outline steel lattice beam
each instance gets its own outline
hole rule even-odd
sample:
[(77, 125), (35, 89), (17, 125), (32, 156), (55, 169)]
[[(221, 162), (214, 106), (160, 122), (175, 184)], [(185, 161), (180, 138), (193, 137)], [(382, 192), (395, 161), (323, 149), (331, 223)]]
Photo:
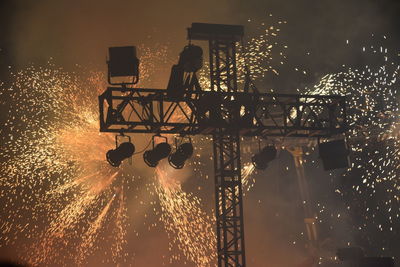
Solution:
[(238, 92), (218, 92), (206, 91), (188, 94), (180, 99), (172, 99), (167, 96), (166, 90), (160, 89), (151, 89), (110, 87), (99, 97), (100, 111), (100, 131), (105, 132), (146, 133), (162, 133), (194, 135), (199, 134), (212, 134), (217, 128), (227, 132), (238, 131), (241, 135), (248, 136), (310, 137), (327, 137), (344, 132), (346, 125), (345, 98), (340, 96), (274, 94), (262, 94)]

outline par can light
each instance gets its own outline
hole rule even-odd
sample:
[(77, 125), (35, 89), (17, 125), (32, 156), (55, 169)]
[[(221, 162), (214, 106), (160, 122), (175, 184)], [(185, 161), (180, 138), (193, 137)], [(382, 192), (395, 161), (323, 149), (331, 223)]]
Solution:
[(144, 160), (146, 164), (150, 167), (156, 167), (161, 159), (168, 157), (171, 151), (171, 146), (167, 143), (165, 142), (157, 144), (152, 150), (145, 151), (143, 155)]
[(135, 151), (135, 147), (132, 143), (128, 142), (121, 143), (116, 149), (112, 149), (107, 152), (106, 155), (107, 160), (110, 165), (114, 167), (119, 167), (122, 161), (132, 156)]
[(175, 152), (171, 154), (170, 155), (168, 159), (171, 166), (176, 169), (182, 169), (185, 163), (185, 161), (191, 157), (193, 153), (193, 145), (190, 143), (182, 143)]

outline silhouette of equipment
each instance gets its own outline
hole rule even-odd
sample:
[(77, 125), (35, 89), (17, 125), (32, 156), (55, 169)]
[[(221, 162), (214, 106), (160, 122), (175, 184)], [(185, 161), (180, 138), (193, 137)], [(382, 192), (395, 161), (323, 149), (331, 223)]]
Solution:
[(190, 143), (184, 143), (180, 145), (175, 152), (170, 155), (168, 159), (171, 166), (176, 169), (182, 169), (185, 163), (185, 161), (191, 157), (193, 153), (193, 145)]
[(266, 146), (258, 153), (252, 157), (252, 161), (255, 168), (260, 170), (264, 170), (268, 167), (268, 163), (274, 159), (275, 159), (277, 152), (275, 146)]
[(158, 144), (151, 150), (145, 151), (143, 155), (144, 160), (147, 165), (151, 167), (156, 167), (161, 159), (168, 157), (171, 151), (171, 147), (167, 142), (163, 142)]
[(184, 49), (180, 54), (179, 60), (178, 64), (172, 66), (171, 73), (167, 88), (167, 96), (174, 99), (182, 98), (185, 93), (201, 90), (196, 74), (196, 72), (202, 68), (203, 64), (203, 51), (201, 47), (195, 45), (189, 44)]
[(203, 64), (203, 51), (201, 47), (194, 45), (190, 44), (190, 45), (184, 47), (184, 50), (181, 52), (178, 65), (182, 67), (185, 72), (196, 72), (202, 68)]
[(336, 140), (332, 141), (323, 143), (319, 143), (319, 154), (321, 159), (322, 159), (324, 170), (331, 170), (341, 168), (347, 168), (349, 165), (349, 158), (348, 160), (349, 151), (346, 144), (344, 140)]
[[(139, 79), (139, 61), (136, 55), (136, 47), (132, 46), (128, 46), (124, 47), (113, 47), (109, 48), (109, 60), (107, 61), (108, 65), (108, 83), (114, 85), (130, 84), (134, 84), (138, 83)], [(132, 81), (125, 81), (113, 82), (113, 77), (124, 77), (132, 79)]]
[[(244, 88), (238, 88), (236, 44), (242, 40), (244, 33), (244, 26), (198, 23), (193, 23), (188, 30), (189, 45), (184, 48), (177, 64), (172, 67), (167, 89), (156, 89), (128, 87), (124, 84), (119, 87), (109, 87), (99, 97), (100, 132), (129, 133), (176, 134), (181, 136), (196, 135), (211, 135), (213, 139), (213, 150), (215, 181), (215, 206), (218, 266), (246, 266), (245, 253), (240, 146), (240, 139), (244, 136), (314, 138), (326, 138), (342, 134), (346, 129), (346, 121), (345, 98), (341, 96), (280, 94), (260, 93), (250, 79), (250, 74), (245, 74)], [(210, 87), (203, 91), (195, 74), (203, 66), (203, 52), (201, 47), (190, 44), (195, 40), (208, 42), (210, 78)], [(193, 154), (193, 147), (190, 142), (181, 144), (168, 158), (170, 164), (175, 168), (182, 168), (185, 162)], [(161, 152), (146, 152), (145, 161), (151, 166), (156, 164), (168, 150), (164, 145), (153, 149)], [(259, 168), (263, 168), (277, 153), (270, 147), (253, 159)], [(125, 64), (132, 77), (139, 76), (132, 64), (136, 66), (136, 53), (129, 52), (130, 64)], [(113, 162), (118, 163), (121, 157), (117, 158)], [(109, 72), (110, 76), (115, 73)], [(108, 64), (113, 67), (113, 63)]]
[(129, 142), (125, 142), (121, 144), (115, 149), (112, 149), (107, 152), (106, 155), (107, 160), (111, 166), (115, 167), (119, 167), (122, 161), (132, 156), (135, 150), (135, 146), (131, 143)]

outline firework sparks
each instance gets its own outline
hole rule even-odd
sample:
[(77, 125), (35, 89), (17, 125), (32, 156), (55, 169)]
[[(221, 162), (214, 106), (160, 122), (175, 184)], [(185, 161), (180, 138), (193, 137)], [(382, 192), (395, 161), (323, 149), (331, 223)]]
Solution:
[[(3, 244), (13, 244), (20, 238), (25, 238), (31, 242), (21, 254), (22, 258), (34, 265), (43, 264), (63, 264), (68, 261), (76, 265), (84, 265), (87, 257), (96, 248), (100, 230), (114, 220), (114, 240), (110, 248), (113, 262), (124, 257), (123, 246), (126, 242), (126, 199), (123, 184), (126, 179), (133, 179), (132, 173), (123, 166), (117, 171), (106, 163), (104, 154), (116, 143), (112, 134), (98, 133), (98, 108), (97, 97), (106, 86), (104, 76), (92, 71), (83, 75), (66, 72), (50, 63), (47, 67), (31, 67), (12, 74), (13, 83), (8, 89), (2, 85), (2, 94), (11, 99), (7, 121), (2, 129), (1, 174), (0, 185), (4, 193), (1, 197), (6, 205), (0, 226)], [(216, 258), (215, 247), (214, 218), (203, 211), (200, 198), (183, 191), (180, 182), (174, 183), (170, 181), (170, 169), (157, 169), (157, 179), (152, 189), (158, 194), (162, 210), (161, 219), (171, 239), (170, 249), (176, 245), (186, 259), (200, 266), (212, 265)], [(250, 73), (255, 76), (264, 74), (273, 68), (263, 69), (258, 62), (265, 62), (271, 59), (272, 46), (267, 45), (267, 36), (277, 29), (268, 29), (266, 33), (250, 40), (244, 53), (252, 58)], [(141, 66), (142, 81), (148, 82), (156, 67), (167, 62), (167, 47), (162, 47), (156, 50), (141, 47), (143, 64)], [(255, 168), (245, 165), (243, 177), (244, 186), (249, 189), (255, 182), (249, 178)], [(239, 68), (244, 69), (244, 57), (239, 55)], [(67, 252), (67, 247), (76, 248)], [(181, 256), (173, 255), (176, 259)]]
[(78, 256), (78, 262), (81, 263), (84, 261), (87, 256), (87, 255), (90, 250), (94, 245), (97, 236), (99, 232), (99, 230), (104, 222), (113, 201), (114, 201), (115, 195), (115, 193), (100, 213), (96, 219), (90, 226), (89, 228), (83, 236), (82, 239), (82, 245), (80, 246), (80, 250)]
[(242, 175), (242, 181), (243, 191), (248, 191), (254, 186), (255, 182), (255, 181), (254, 177), (251, 176), (255, 170), (255, 167), (253, 163), (246, 163), (242, 168), (242, 172), (241, 177)]
[[(400, 66), (388, 56), (387, 49), (372, 46), (369, 48), (363, 47), (363, 53), (371, 53), (382, 56), (381, 65), (375, 65), (356, 68), (343, 68), (342, 72), (324, 75), (318, 84), (308, 90), (308, 93), (323, 94), (334, 94), (345, 95), (347, 99), (347, 112), (349, 127), (347, 139), (350, 144), (352, 164), (345, 174), (351, 180), (354, 173), (360, 180), (353, 183), (350, 188), (344, 187), (335, 189), (335, 193), (344, 199), (349, 198), (360, 199), (347, 206), (347, 210), (353, 210), (360, 214), (361, 221), (355, 224), (354, 229), (368, 240), (370, 235), (374, 232), (395, 234), (400, 217), (399, 210), (400, 190), (399, 177), (400, 155), (399, 151), (400, 143), (398, 131), (400, 117), (398, 95), (398, 82)], [(391, 238), (380, 238), (382, 247), (376, 247), (381, 251), (385, 250), (385, 242)], [(341, 214), (337, 213), (329, 215), (340, 220)], [(320, 205), (322, 213), (326, 207)], [(366, 196), (362, 201), (361, 196)]]
[[(247, 72), (253, 80), (263, 78), (268, 74), (279, 75), (279, 66), (284, 64), (287, 58), (286, 53), (287, 46), (279, 43), (277, 38), (280, 31), (280, 25), (288, 23), (285, 21), (278, 21), (278, 25), (274, 26), (266, 27), (264, 22), (261, 24), (260, 33), (238, 46), (237, 55), (237, 59), (238, 83), (244, 83)], [(209, 75), (209, 63), (205, 62), (204, 66), (199, 73), (199, 83), (204, 90), (209, 90), (210, 86)], [(279, 62), (278, 66), (274, 62)], [(274, 92), (272, 88), (270, 92)]]
[[(60, 249), (70, 241), (80, 236), (79, 231), (83, 231), (82, 223), (92, 224), (91, 219), (96, 212), (96, 207), (107, 199), (112, 187), (120, 174), (108, 166), (104, 159), (104, 154), (114, 143), (111, 135), (98, 133), (97, 108), (95, 101), (98, 90), (100, 75), (89, 74), (90, 78), (82, 80), (50, 65), (48, 68), (36, 68), (32, 67), (14, 74), (14, 83), (5, 93), (9, 94), (12, 101), (5, 131), (10, 133), (4, 140), (2, 170), (3, 179), (1, 185), (5, 193), (2, 197), (10, 206), (4, 211), (7, 215), (7, 224), (3, 224), (3, 232), (8, 234), (1, 236), (8, 243), (13, 242), (23, 234), (26, 238), (40, 240), (37, 244), (33, 244), (22, 257), (34, 265), (53, 261), (57, 258), (74, 257), (69, 252)], [(85, 236), (85, 240), (92, 240), (100, 225), (90, 229)], [(48, 224), (48, 228), (41, 233), (37, 230), (41, 224)], [(28, 221), (23, 220), (27, 211), (32, 215)], [(83, 92), (84, 85), (92, 91)], [(83, 241), (82, 248), (91, 242)], [(11, 227), (19, 231), (10, 231)]]
[[(181, 188), (181, 182), (173, 178), (174, 176), (172, 168), (165, 165), (156, 168), (157, 180), (156, 191), (159, 197), (162, 210), (161, 218), (169, 236), (173, 241), (170, 246), (176, 245), (183, 253), (186, 258), (193, 262), (198, 266), (212, 266), (216, 258), (215, 250), (216, 244), (216, 239), (213, 226), (215, 221), (201, 209), (201, 200), (190, 193), (184, 192)], [(179, 255), (175, 255), (171, 260), (175, 260), (179, 259)]]

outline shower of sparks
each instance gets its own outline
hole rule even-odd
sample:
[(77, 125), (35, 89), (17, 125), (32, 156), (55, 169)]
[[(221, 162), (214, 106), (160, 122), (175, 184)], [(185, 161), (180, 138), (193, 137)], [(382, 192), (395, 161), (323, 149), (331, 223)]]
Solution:
[(124, 190), (123, 186), (120, 190), (118, 207), (116, 213), (115, 227), (113, 233), (114, 238), (114, 242), (112, 242), (111, 251), (112, 260), (114, 264), (117, 264), (121, 259), (125, 260), (124, 255), (124, 249), (123, 251), (124, 246), (127, 242), (126, 236), (127, 234), (127, 216), (126, 197), (124, 194)]
[[(181, 183), (177, 180), (173, 178), (177, 175), (177, 171), (165, 164), (156, 168), (156, 191), (159, 197), (162, 212), (161, 217), (169, 237), (174, 241), (169, 245), (172, 252), (173, 246), (177, 246), (183, 253), (186, 258), (194, 263), (198, 266), (211, 266), (215, 264), (216, 256), (215, 250), (216, 246), (216, 239), (214, 231), (215, 220), (201, 209), (201, 202), (199, 198), (190, 193), (184, 192), (181, 188)], [(171, 258), (171, 262), (179, 259), (179, 255), (175, 255)]]
[[(109, 166), (105, 159), (105, 152), (116, 145), (112, 135), (98, 132), (97, 95), (102, 88), (99, 81), (104, 78), (92, 72), (90, 78), (83, 81), (51, 66), (49, 68), (37, 69), (33, 67), (15, 74), (13, 78), (17, 81), (7, 90), (13, 100), (7, 124), (10, 135), (4, 138), (4, 147), (1, 184), (6, 204), (6, 219), (1, 225), (3, 244), (14, 244), (18, 238), (27, 238), (34, 241), (21, 252), (21, 257), (32, 265), (72, 263), (85, 266), (87, 257), (97, 249), (100, 229), (115, 220), (114, 241), (110, 249), (113, 263), (123, 256), (123, 246), (126, 242), (126, 212), (124, 192), (119, 185), (127, 178), (133, 178), (124, 168), (116, 169)], [(201, 210), (200, 200), (192, 194), (183, 192), (181, 188), (164, 187), (159, 184), (153, 188), (160, 196), (160, 201), (164, 210), (161, 218), (172, 241), (176, 243), (175, 232), (182, 242), (189, 242), (192, 246), (188, 247), (181, 243), (178, 247), (186, 258), (200, 266), (209, 265), (215, 258), (213, 242), (215, 242), (212, 217)], [(182, 210), (181, 216), (187, 216), (181, 224), (176, 224), (175, 210)], [(200, 238), (205, 243), (201, 246), (196, 245)], [(48, 225), (43, 231), (39, 229), (42, 224)], [(27, 218), (25, 213), (29, 213), (31, 217)]]
[[(349, 130), (347, 134), (347, 139), (351, 149), (351, 166), (345, 175), (350, 177), (354, 173), (361, 179), (353, 183), (351, 187), (354, 192), (348, 192), (346, 188), (337, 188), (335, 192), (345, 198), (351, 196), (359, 200), (349, 205), (347, 209), (353, 209), (363, 214), (363, 221), (354, 226), (361, 233), (371, 242), (368, 236), (375, 232), (394, 234), (399, 232), (397, 226), (400, 221), (400, 182), (399, 178), (400, 162), (400, 150), (399, 127), (400, 120), (399, 99), (399, 74), (400, 68), (399, 64), (391, 60), (386, 49), (372, 46), (368, 48), (363, 47), (363, 52), (381, 55), (381, 65), (366, 66), (362, 68), (349, 68), (337, 73), (325, 75), (318, 84), (308, 90), (308, 93), (317, 94), (337, 94), (346, 96)], [(385, 246), (384, 242), (391, 238), (381, 238), (381, 245)], [(340, 218), (340, 212), (333, 217)], [(386, 249), (382, 246), (381, 251)]]
[(251, 176), (255, 170), (255, 167), (253, 163), (246, 163), (242, 168), (242, 172), (241, 174), (243, 190), (245, 192), (250, 190), (255, 184), (255, 180), (253, 176)]
[[(252, 80), (261, 79), (268, 75), (279, 75), (279, 66), (284, 64), (287, 59), (285, 50), (289, 47), (283, 45), (278, 41), (278, 37), (280, 30), (280, 26), (287, 23), (286, 21), (278, 21), (276, 26), (265, 27), (265, 23), (261, 23), (258, 34), (250, 39), (239, 44), (237, 48), (237, 64), (238, 82), (244, 84), (247, 71)], [(209, 90), (210, 86), (209, 75), (209, 65), (206, 61), (204, 67), (200, 70), (199, 81), (203, 89)]]
[(89, 227), (89, 228), (84, 234), (82, 238), (83, 240), (78, 256), (79, 263), (81, 263), (85, 260), (86, 256), (93, 246), (99, 233), (99, 230), (104, 222), (113, 201), (115, 197), (115, 193), (100, 213), (96, 219)]
[(238, 70), (240, 79), (238, 80), (243, 82), (244, 74), (247, 67), (252, 78), (255, 79), (262, 78), (269, 73), (274, 73), (275, 75), (279, 75), (279, 67), (275, 66), (274, 62), (278, 62), (282, 66), (287, 58), (285, 52), (287, 46), (280, 43), (277, 38), (281, 30), (280, 26), (287, 23), (286, 21), (278, 21), (276, 26), (275, 24), (266, 28), (265, 23), (261, 23), (260, 29), (262, 29), (262, 33), (252, 38), (239, 47), (237, 65), (238, 63)]
[[(123, 185), (126, 181), (135, 179), (125, 162), (118, 170), (109, 166), (105, 159), (105, 153), (116, 145), (113, 134), (99, 133), (97, 96), (106, 88), (105, 77), (97, 73), (82, 71), (87, 74), (69, 73), (56, 67), (51, 62), (45, 67), (30, 67), (12, 74), (10, 78), (11, 84), (0, 83), (2, 99), (9, 99), (7, 119), (1, 131), (1, 171), (0, 175), (1, 201), (5, 204), (0, 222), (1, 245), (16, 245), (19, 239), (27, 240), (25, 247), (20, 253), (21, 258), (33, 265), (62, 265), (68, 262), (73, 265), (85, 265), (88, 257), (98, 250), (100, 240), (104, 240), (100, 230), (109, 225), (114, 227), (110, 250), (104, 254), (111, 255), (110, 262), (116, 263), (121, 262), (126, 254), (123, 247), (126, 242), (126, 189)], [(183, 191), (180, 183), (171, 182), (171, 168), (160, 167), (155, 170), (157, 178), (153, 189), (158, 195), (162, 211), (160, 217), (171, 240), (170, 251), (176, 246), (186, 259), (200, 266), (210, 266), (216, 261), (214, 217), (203, 210), (200, 198)], [(272, 40), (280, 30), (276, 27), (270, 27), (263, 34), (251, 39), (239, 52), (238, 61), (241, 77), (245, 71), (245, 65), (249, 65), (249, 71), (253, 78), (262, 77), (268, 72), (278, 73), (269, 62), (272, 58), (272, 48), (278, 44)], [(167, 47), (152, 49), (139, 46), (141, 61), (141, 84), (151, 82), (158, 84), (158, 80), (151, 80), (159, 66), (168, 63)], [(247, 191), (255, 184), (251, 177), (255, 167), (245, 165), (243, 169), (243, 184)], [(203, 89), (208, 89), (207, 72), (205, 67), (201, 76)], [(175, 252), (170, 261), (182, 258)], [(201, 169), (204, 164), (199, 162), (195, 168)], [(286, 58), (281, 51), (278, 56)]]
[[(121, 181), (119, 171), (108, 166), (104, 159), (105, 152), (113, 146), (114, 140), (111, 135), (98, 133), (97, 104), (94, 100), (99, 92), (102, 77), (92, 73), (88, 79), (82, 79), (56, 68), (50, 64), (48, 68), (28, 68), (13, 75), (14, 83), (1, 92), (11, 99), (8, 117), (2, 136), (3, 140), (2, 155), (4, 159), (1, 164), (2, 176), (1, 185), (3, 194), (2, 198), (6, 204), (3, 217), (8, 221), (2, 227), (4, 244), (13, 243), (22, 236), (30, 240), (38, 240), (21, 253), (21, 257), (34, 265), (47, 263), (63, 259), (74, 259), (76, 252), (66, 251), (65, 246), (67, 242), (81, 242), (81, 249), (92, 246), (95, 237), (106, 215), (102, 213), (109, 210), (106, 205), (102, 212), (98, 210), (114, 194), (113, 186)], [(44, 224), (48, 225), (44, 231), (38, 230)], [(87, 230), (84, 225), (92, 225)], [(18, 231), (11, 231), (12, 227)], [(120, 215), (117, 219), (123, 219)], [(101, 216), (97, 217), (99, 211)]]
[[(172, 65), (170, 58), (168, 46), (158, 44), (154, 47), (150, 47), (143, 45), (139, 45), (137, 49), (140, 54), (140, 80), (138, 85), (140, 88), (142, 84), (148, 87), (155, 86), (153, 87), (162, 86), (167, 82), (163, 79), (167, 76), (159, 75), (159, 73), (162, 73)], [(106, 87), (102, 87), (103, 90)], [(161, 80), (157, 79), (164, 78)]]

